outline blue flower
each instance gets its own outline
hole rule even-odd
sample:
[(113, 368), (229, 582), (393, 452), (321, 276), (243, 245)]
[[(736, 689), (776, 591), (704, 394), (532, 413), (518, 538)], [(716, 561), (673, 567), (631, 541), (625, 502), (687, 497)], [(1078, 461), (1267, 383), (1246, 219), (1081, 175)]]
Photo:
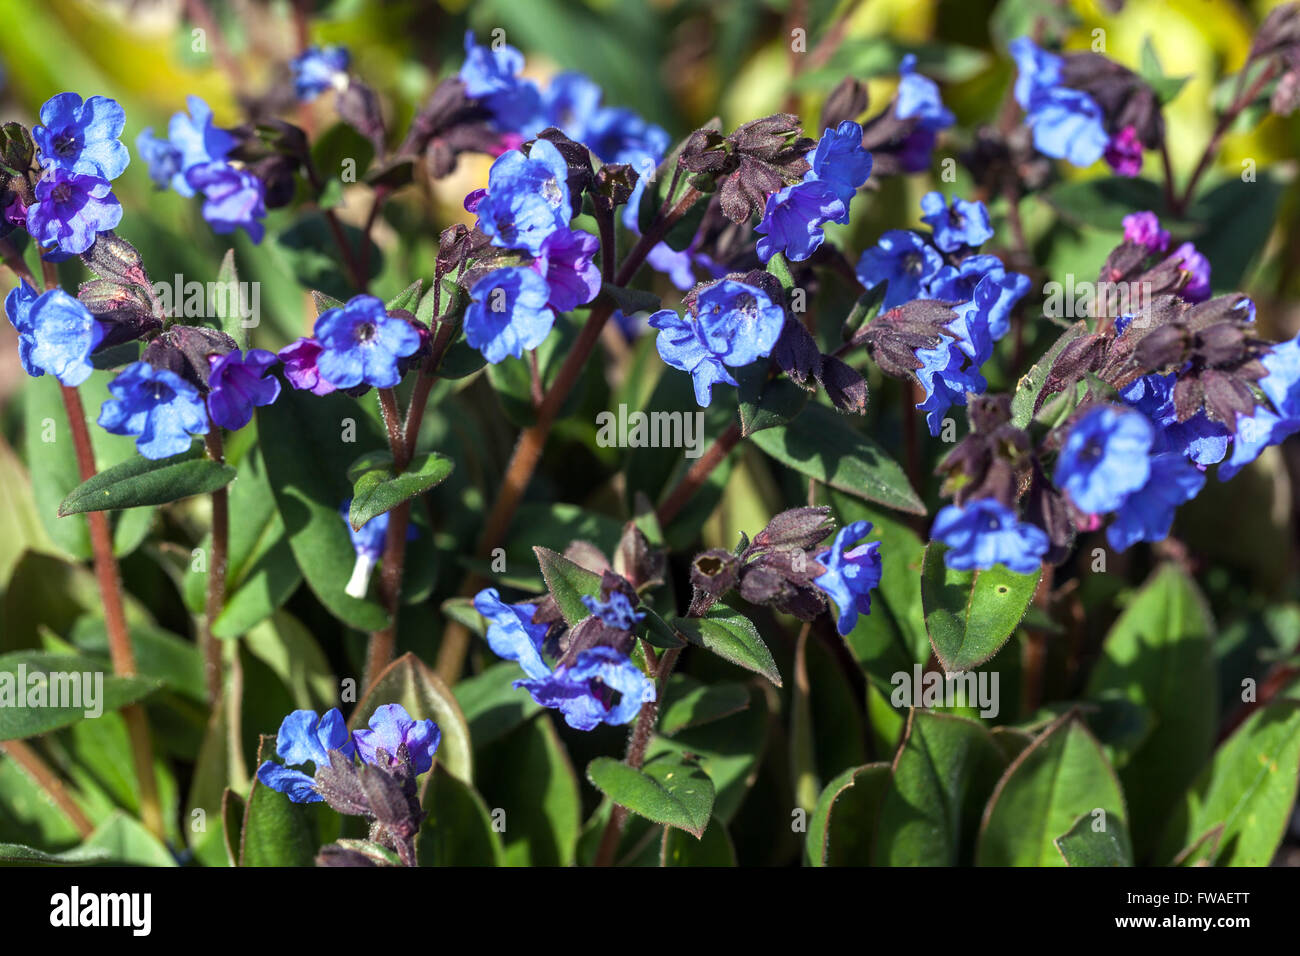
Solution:
[(517, 661), (528, 677), (536, 679), (546, 677), (552, 670), (542, 658), (542, 648), (549, 626), (544, 623), (532, 623), (537, 607), (531, 604), (506, 605), (495, 588), (486, 588), (474, 597), (474, 607), (488, 622), (486, 638), (493, 652), (503, 659)]
[(987, 384), (977, 371), (972, 373), (968, 368), (964, 355), (955, 339), (943, 335), (939, 343), (932, 348), (916, 350), (915, 355), (921, 366), (914, 372), (924, 391), (924, 399), (915, 407), (926, 412), (927, 425), (932, 436), (939, 435), (948, 409), (954, 405), (962, 406), (967, 405), (967, 392), (982, 393)]
[(466, 58), (459, 73), (468, 97), (481, 100), (499, 129), (531, 137), (544, 128), (543, 105), (541, 94), (536, 85), (518, 75), (524, 66), (524, 56), (510, 45), (494, 43), (491, 48), (475, 44), (472, 32), (467, 32), (464, 41)]
[(350, 54), (346, 47), (334, 45), (323, 47), (311, 46), (289, 61), (297, 100), (309, 103), (335, 84), (336, 80), (345, 76), (350, 62)]
[(830, 221), (844, 223), (848, 221), (848, 208), (839, 191), (833, 184), (812, 179), (786, 186), (768, 195), (762, 219), (755, 229), (760, 235), (756, 248), (761, 262), (767, 262), (774, 254), (783, 253), (790, 261), (805, 261), (819, 248), (824, 240), (823, 226)]
[(551, 234), (543, 243), (540, 254), (529, 267), (544, 278), (549, 288), (548, 306), (560, 312), (565, 312), (592, 301), (601, 290), (601, 270), (592, 259), (599, 250), (599, 240), (588, 232), (563, 228)]
[(636, 611), (631, 600), (621, 591), (611, 591), (607, 599), (603, 601), (585, 594), (580, 598), (589, 611), (609, 627), (630, 632), (646, 617), (646, 613)]
[(490, 48), (476, 44), (472, 31), (467, 31), (464, 38), (465, 60), (459, 72), (459, 77), (465, 85), (466, 95), (471, 98), (481, 98), (497, 93), (507, 93), (513, 91), (518, 83), (518, 75), (524, 66), (524, 56), (515, 48), (503, 43)]
[(207, 402), (212, 422), (231, 431), (241, 429), (251, 421), (254, 407), (269, 405), (277, 399), (280, 393), (280, 382), (276, 377), (264, 375), (270, 367), (278, 362), (277, 355), (265, 350), (252, 348), (243, 357), (237, 349), (218, 357), (210, 357), (209, 391)]
[(265, 186), (261, 179), (245, 169), (233, 167), (222, 160), (188, 167), (185, 172), (185, 180), (192, 189), (203, 191), (205, 201), (202, 207), (202, 215), (216, 234), (229, 234), (237, 228), (243, 228), (255, 244), (260, 243), (265, 232), (261, 221), (267, 214), (265, 203)]
[(331, 765), (329, 751), (340, 751), (350, 759), (355, 755), (355, 746), (339, 709), (332, 709), (320, 718), (313, 710), (296, 710), (285, 717), (278, 732), (276, 751), (285, 764), (266, 761), (258, 768), (257, 777), (262, 784), (287, 795), (294, 803), (321, 802), (323, 798), (315, 788), (314, 779), (303, 771), (290, 768), (313, 764), (315, 769)]
[(553, 293), (547, 281), (529, 268), (510, 267), (495, 270), (477, 281), (470, 292), (471, 302), (466, 313), (464, 324), (467, 341), (491, 364), (499, 363), (509, 356), (520, 358), (525, 351), (537, 348), (548, 336), (554, 324), (555, 314), (547, 305)]
[(1033, 131), (1035, 148), (1044, 155), (1067, 160), (1077, 166), (1088, 166), (1102, 158), (1110, 142), (1101, 108), (1088, 94), (1062, 85), (1063, 59), (1041, 50), (1028, 38), (1022, 37), (1012, 41), (1009, 48), (1019, 69), (1014, 91), (1017, 101), (1026, 113), (1026, 123)]
[(352, 388), (363, 383), (379, 388), (392, 388), (402, 379), (398, 359), (414, 354), (420, 346), (420, 336), (408, 322), (386, 314), (383, 302), (371, 295), (358, 295), (343, 306), (329, 309), (319, 315), (314, 328), (314, 335), (322, 350), (317, 359), (318, 373), (337, 389)]
[(871, 611), (870, 591), (880, 584), (882, 565), (878, 542), (857, 545), (872, 529), (872, 524), (864, 519), (849, 524), (839, 530), (830, 549), (818, 555), (817, 560), (827, 569), (812, 581), (833, 600), (838, 610), (837, 629), (841, 635), (848, 635), (855, 627), (859, 614), (866, 615)]
[(937, 84), (932, 80), (915, 71), (916, 58), (914, 54), (907, 54), (902, 59), (899, 70), (900, 80), (896, 99), (895, 114), (898, 119), (918, 118), (920, 128), (931, 132), (944, 129), (953, 125), (955, 121), (953, 114), (943, 104)]
[[(434, 755), (440, 743), (440, 729), (432, 719), (414, 720), (400, 703), (380, 705), (369, 719), (369, 729), (356, 730), (353, 735), (358, 756), (365, 763), (391, 769), (396, 767), (398, 750), (402, 745), (406, 746), (415, 776), (431, 770)], [(387, 755), (387, 760), (381, 759), (381, 751)]]
[(191, 446), (191, 436), (206, 434), (210, 428), (204, 401), (193, 386), (168, 369), (156, 369), (141, 360), (124, 368), (108, 387), (114, 397), (104, 402), (97, 424), (110, 433), (137, 436), (137, 448), (144, 457), (156, 460), (186, 452)]
[(181, 151), (168, 140), (159, 138), (154, 135), (152, 127), (146, 127), (137, 137), (135, 142), (137, 151), (148, 166), (148, 173), (156, 188), (165, 190), (183, 171), (183, 159)]
[(889, 230), (881, 235), (877, 245), (864, 251), (857, 266), (857, 276), (866, 288), (871, 289), (884, 280), (889, 283), (882, 306), (883, 311), (927, 296), (927, 288), (944, 264), (941, 256), (923, 237), (914, 232), (902, 230)]
[(922, 220), (933, 228), (935, 246), (945, 252), (954, 252), (966, 246), (977, 247), (992, 238), (993, 234), (987, 209), (982, 202), (954, 198), (949, 206), (940, 192), (933, 191), (922, 197), (921, 205), (923, 213)]
[(1257, 383), (1273, 407), (1257, 406), (1251, 416), (1239, 415), (1230, 458), (1218, 467), (1219, 480), (1228, 480), (1247, 464), (1255, 460), (1265, 447), (1279, 443), (1300, 430), (1300, 335), (1293, 339), (1274, 345), (1260, 360), (1268, 371)]
[(1031, 282), (1027, 275), (1007, 271), (997, 256), (985, 254), (968, 256), (956, 266), (944, 265), (929, 282), (928, 293), (930, 298), (947, 302), (978, 301), (986, 316), (990, 334), (994, 341), (1000, 340), (1010, 329), (1010, 315), (1015, 305), (1028, 291)]
[(180, 170), (172, 179), (172, 188), (183, 197), (191, 197), (195, 190), (186, 180), (184, 173), (192, 167), (225, 160), (237, 142), (228, 131), (214, 126), (212, 109), (201, 98), (192, 95), (186, 98), (190, 115), (180, 112), (173, 115), (169, 123), (168, 131), (170, 142), (180, 153)]
[(56, 166), (35, 184), (35, 202), (27, 209), (26, 226), (32, 238), (42, 245), (55, 245), (61, 253), (79, 256), (95, 243), (98, 233), (116, 228), (122, 217), (122, 207), (112, 192), (109, 181), (96, 176), (69, 172)]
[(931, 529), (931, 537), (949, 548), (944, 554), (945, 565), (956, 570), (987, 570), (1000, 562), (1015, 573), (1028, 574), (1039, 569), (1042, 556), (1049, 550), (1049, 540), (1045, 532), (1033, 524), (1019, 521), (1014, 512), (991, 497), (970, 501), (966, 506), (949, 505), (940, 510)]
[(623, 163), (631, 166), (637, 172), (637, 180), (631, 195), (623, 208), (622, 221), (631, 232), (639, 232), (638, 216), (642, 197), (669, 145), (669, 137), (664, 129), (647, 121), (629, 109), (602, 107), (591, 119), (584, 142), (599, 159), (606, 163)]
[(1116, 510), (1128, 495), (1142, 487), (1150, 475), (1150, 453), (1155, 437), (1153, 427), (1143, 415), (1111, 405), (1101, 405), (1085, 413), (1072, 427), (1058, 458), (1054, 476), (1056, 485), (1065, 492), (1078, 509), (1087, 514), (1100, 514)]
[(543, 243), (552, 233), (568, 226), (572, 212), (567, 181), (567, 165), (555, 146), (546, 140), (536, 140), (528, 157), (518, 150), (510, 150), (498, 158), (490, 169), (487, 191), (476, 207), (479, 227), (497, 247), (526, 250), (535, 257), (540, 254)]
[(727, 272), (726, 268), (714, 261), (711, 257), (695, 248), (694, 244), (686, 249), (679, 251), (674, 249), (665, 242), (661, 242), (652, 248), (645, 261), (655, 270), (667, 276), (672, 284), (680, 291), (687, 292), (696, 285), (696, 269), (701, 269), (710, 279), (722, 278)]
[(570, 71), (558, 74), (552, 78), (542, 98), (542, 111), (547, 124), (556, 127), (572, 140), (583, 143), (594, 149), (588, 141), (596, 131), (595, 121), (600, 118), (602, 91), (599, 85), (581, 73)]
[(1153, 451), (1173, 451), (1190, 458), (1197, 464), (1205, 466), (1221, 461), (1227, 452), (1230, 436), (1227, 426), (1208, 417), (1203, 409), (1184, 422), (1179, 422), (1173, 396), (1177, 378), (1175, 372), (1164, 375), (1150, 374), (1136, 380), (1119, 391), (1125, 403), (1141, 412), (1157, 428)]
[(856, 123), (846, 120), (834, 130), (825, 130), (817, 145), (810, 168), (801, 182), (785, 187), (767, 197), (763, 218), (755, 230), (764, 236), (758, 242), (758, 255), (764, 263), (779, 251), (794, 261), (804, 261), (818, 249), (824, 240), (823, 226), (827, 222), (848, 223), (849, 205), (857, 190), (869, 177), (872, 166), (871, 154), (862, 147), (862, 128)]
[(1197, 495), (1205, 484), (1205, 474), (1189, 462), (1182, 454), (1172, 452), (1151, 456), (1149, 478), (1141, 488), (1127, 496), (1117, 511), (1115, 519), (1107, 530), (1107, 539), (1110, 545), (1121, 552), (1139, 541), (1155, 542), (1164, 539), (1168, 535), (1177, 507)]
[(548, 676), (536, 679), (520, 679), (513, 686), (525, 688), (539, 705), (560, 710), (568, 724), (578, 730), (591, 730), (599, 724), (622, 725), (630, 722), (638, 715), (642, 704), (656, 699), (655, 686), (627, 656), (613, 647), (597, 646), (579, 653), (572, 665), (559, 668)]
[(89, 356), (104, 338), (104, 329), (81, 302), (61, 289), (52, 289), (40, 295), (23, 279), (5, 298), (5, 313), (19, 334), (19, 356), (25, 371), (35, 378), (47, 372), (54, 375), (64, 386), (75, 387), (85, 381), (94, 369)]
[(1014, 94), (1017, 102), (1026, 113), (1030, 110), (1036, 94), (1048, 91), (1060, 85), (1063, 72), (1063, 61), (1060, 56), (1041, 50), (1029, 37), (1020, 37), (1011, 41), (1008, 48), (1016, 64), (1017, 76), (1014, 87)]
[(724, 280), (700, 292), (697, 298), (697, 315), (682, 317), (672, 310), (661, 310), (650, 317), (649, 324), (660, 331), (656, 344), (661, 357), (669, 365), (691, 374), (698, 404), (707, 408), (711, 401), (711, 388), (716, 383), (737, 384), (725, 366), (741, 367), (771, 353), (784, 325), (784, 310), (773, 303), (762, 290), (733, 280)]
[(125, 125), (125, 112), (117, 102), (105, 96), (93, 96), (84, 102), (77, 93), (65, 92), (52, 97), (43, 104), (40, 111), (41, 124), (32, 128), (32, 137), (40, 152), (42, 165), (47, 168), (56, 167), (70, 173), (88, 175), (111, 181), (125, 171), (130, 159), (128, 150), (119, 140)]

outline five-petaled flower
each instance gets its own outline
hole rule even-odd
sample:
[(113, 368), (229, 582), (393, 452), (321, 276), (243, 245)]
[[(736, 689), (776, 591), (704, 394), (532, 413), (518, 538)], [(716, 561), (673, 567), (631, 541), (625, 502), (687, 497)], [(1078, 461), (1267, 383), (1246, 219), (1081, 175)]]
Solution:
[(146, 362), (138, 361), (124, 368), (108, 387), (114, 397), (104, 402), (97, 423), (111, 433), (137, 436), (137, 448), (145, 458), (162, 459), (188, 451), (193, 435), (206, 434), (209, 430), (209, 418), (203, 400), (194, 386), (167, 369), (155, 369)]
[(59, 168), (68, 173), (87, 175), (110, 181), (121, 175), (129, 163), (130, 157), (127, 148), (118, 140), (125, 126), (125, 112), (117, 102), (105, 96), (93, 96), (84, 101), (77, 93), (65, 92), (48, 99), (40, 109), (41, 124), (32, 128), (32, 138), (39, 148), (42, 165), (48, 168)]
[(356, 747), (339, 710), (335, 708), (320, 716), (313, 710), (295, 710), (284, 718), (277, 735), (276, 752), (283, 762), (265, 761), (258, 767), (257, 777), (262, 784), (289, 797), (295, 803), (321, 802), (323, 798), (316, 788), (313, 776), (295, 768), (313, 764), (313, 770), (331, 765), (330, 752), (339, 752), (350, 761), (356, 752)]
[(548, 304), (554, 293), (551, 286), (536, 271), (521, 267), (509, 267), (495, 270), (476, 282), (470, 293), (471, 301), (466, 313), (464, 324), (467, 341), (474, 348), (480, 351), (489, 363), (496, 364), (510, 356), (521, 358), (524, 352), (538, 347), (546, 339), (554, 324), (555, 316)]
[(813, 579), (813, 583), (830, 597), (838, 609), (837, 628), (841, 635), (848, 635), (856, 624), (858, 616), (869, 614), (871, 609), (870, 592), (881, 583), (882, 565), (879, 542), (858, 544), (872, 529), (872, 524), (864, 519), (847, 524), (837, 532), (830, 549), (817, 555), (817, 561), (826, 569)]
[(56, 166), (47, 171), (35, 185), (34, 192), (36, 201), (28, 208), (26, 216), (27, 230), (36, 241), (44, 245), (55, 245), (62, 254), (78, 255), (86, 251), (95, 243), (98, 233), (116, 228), (122, 217), (122, 207), (114, 195), (109, 181), (94, 175), (68, 172), (65, 168)]
[(373, 296), (363, 294), (354, 297), (341, 307), (331, 308), (320, 314), (314, 326), (315, 339), (322, 349), (315, 362), (320, 376), (337, 389), (351, 388), (363, 384), (381, 388), (392, 388), (401, 380), (400, 359), (412, 355), (420, 347), (420, 336), (413, 326), (401, 318), (388, 315), (382, 301)]
[(1072, 427), (1058, 458), (1054, 477), (1057, 485), (1081, 512), (1090, 515), (1108, 513), (1117, 509), (1128, 494), (1142, 487), (1150, 475), (1150, 453), (1155, 437), (1152, 426), (1144, 416), (1134, 411), (1111, 405), (1100, 405), (1086, 412)]
[(1033, 524), (1019, 521), (1013, 511), (992, 498), (982, 498), (969, 502), (966, 506), (949, 505), (939, 510), (931, 529), (931, 538), (945, 544), (944, 560), (947, 566), (956, 570), (986, 570), (1000, 563), (1016, 573), (1027, 574), (1039, 569), (1041, 559), (1049, 547), (1049, 540), (1045, 532)]
[(248, 424), (252, 417), (254, 407), (269, 405), (280, 395), (280, 382), (274, 377), (265, 374), (278, 360), (275, 354), (261, 349), (252, 349), (242, 356), (238, 350), (210, 358), (209, 389), (207, 402), (212, 421), (223, 428), (236, 431)]
[(5, 298), (5, 313), (19, 334), (19, 357), (26, 372), (35, 378), (49, 372), (65, 386), (77, 386), (86, 380), (94, 369), (89, 356), (104, 338), (104, 329), (79, 300), (60, 289), (52, 289), (40, 295), (23, 279)]

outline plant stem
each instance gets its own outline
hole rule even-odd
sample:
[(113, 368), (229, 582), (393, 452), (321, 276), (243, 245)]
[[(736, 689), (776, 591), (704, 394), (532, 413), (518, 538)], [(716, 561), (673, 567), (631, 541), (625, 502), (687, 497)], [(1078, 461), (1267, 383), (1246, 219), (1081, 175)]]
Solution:
[[(120, 676), (134, 676), (137, 672), (134, 651), (126, 621), (119, 574), (106, 513), (102, 511), (87, 512), (95, 572), (105, 617), (111, 662), (115, 673)], [(146, 827), (161, 840), (165, 834), (153, 763), (153, 750), (147, 721), (141, 704), (131, 704), (121, 710), (127, 726), (139, 788), (141, 817)], [(60, 386), (73, 440), (81, 481), (87, 481), (96, 474), (94, 456), (80, 395), (75, 388)]]
[(656, 517), (661, 526), (665, 526), (676, 517), (713, 472), (738, 444), (742, 440), (741, 428), (738, 422), (733, 422), (691, 467), (656, 510)]
[[(644, 762), (645, 753), (657, 722), (659, 702), (662, 697), (666, 683), (680, 653), (681, 648), (672, 648), (664, 652), (655, 669), (655, 677), (657, 688), (656, 699), (643, 704), (638, 715), (625, 757), (625, 763), (634, 769), (640, 769)], [(614, 804), (594, 861), (595, 866), (611, 866), (626, 819), (627, 809), (618, 804)]]
[(1196, 186), (1217, 153), (1222, 139), (1232, 124), (1240, 114), (1256, 97), (1267, 83), (1271, 80), (1277, 69), (1277, 62), (1272, 62), (1264, 69), (1246, 92), (1236, 97), (1233, 102), (1220, 119), (1197, 164), (1180, 198), (1172, 211), (1180, 217), (1190, 203)]
[[(488, 555), (502, 541), (535, 470), (555, 419), (581, 374), (587, 360), (600, 338), (602, 330), (614, 310), (614, 305), (608, 296), (601, 296), (597, 301), (566, 359), (538, 408), (535, 423), (522, 431), (505, 471), (497, 498), (485, 522), (476, 553), (480, 556)], [(615, 285), (625, 287), (635, 275), (650, 252), (701, 196), (693, 187), (689, 187), (672, 208), (660, 214), (630, 252), (615, 278)], [(437, 674), (450, 684), (458, 680), (468, 647), (469, 631), (457, 622), (450, 622), (445, 629), (437, 663)], [(479, 575), (471, 573), (465, 579), (460, 590), (461, 596), (472, 596), (480, 583)]]
[(0, 741), (0, 751), (13, 759), (64, 814), (76, 828), (82, 838), (88, 837), (94, 830), (93, 824), (74, 800), (62, 780), (34, 749), (21, 740)]
[[(212, 514), (211, 527), (212, 537), (210, 559), (208, 565), (205, 619), (201, 639), (206, 688), (210, 705), (215, 708), (223, 693), (223, 656), (221, 642), (213, 633), (213, 625), (225, 606), (229, 532), (229, 504), (227, 488), (223, 487), (211, 493)], [(220, 427), (210, 421), (210, 430), (204, 440), (211, 460), (224, 462), (224, 450)]]

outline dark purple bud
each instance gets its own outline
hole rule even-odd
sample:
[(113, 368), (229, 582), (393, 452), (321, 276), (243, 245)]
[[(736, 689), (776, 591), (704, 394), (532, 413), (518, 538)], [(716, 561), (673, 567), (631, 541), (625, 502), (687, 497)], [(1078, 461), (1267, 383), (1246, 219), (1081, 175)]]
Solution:
[(865, 112), (869, 104), (868, 88), (859, 80), (851, 76), (846, 76), (827, 97), (822, 110), (820, 128), (825, 129), (836, 129), (842, 122), (855, 120)]
[(154, 338), (143, 352), (141, 359), (155, 368), (166, 369), (178, 375), (197, 387), (202, 393), (207, 391), (211, 356), (222, 356), (238, 348), (236, 341), (225, 333), (210, 328), (176, 325)]

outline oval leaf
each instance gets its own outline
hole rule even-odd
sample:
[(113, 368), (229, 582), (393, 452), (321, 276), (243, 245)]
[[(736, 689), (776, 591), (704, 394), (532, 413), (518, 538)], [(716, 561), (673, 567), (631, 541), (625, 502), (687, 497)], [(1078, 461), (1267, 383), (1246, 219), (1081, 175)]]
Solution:
[(589, 781), (616, 803), (637, 814), (654, 822), (680, 828), (700, 839), (709, 822), (714, 802), (714, 786), (708, 776), (693, 762), (666, 754), (648, 761), (640, 771), (610, 757), (598, 757), (588, 765), (587, 774)]
[(703, 618), (675, 618), (674, 625), (689, 643), (706, 648), (726, 660), (764, 676), (778, 687), (782, 686), (781, 677), (769, 650), (751, 621), (726, 605), (716, 603)]
[(377, 515), (390, 511), (402, 502), (421, 494), (445, 480), (452, 472), (455, 463), (445, 456), (431, 452), (416, 456), (407, 470), (397, 476), (390, 468), (380, 467), (363, 471), (355, 480), (349, 518), (353, 528), (359, 529)]
[(89, 512), (121, 509), (164, 504), (195, 495), (213, 492), (229, 484), (237, 474), (234, 467), (202, 456), (199, 451), (191, 451), (174, 457), (158, 460), (135, 457), (95, 475), (72, 490), (60, 504), (58, 512), (60, 517)]
[(935, 655), (948, 673), (965, 671), (992, 658), (1009, 638), (1027, 611), (1042, 572), (1026, 575), (1018, 574), (999, 564), (988, 570), (960, 571), (948, 568), (943, 559), (946, 546), (932, 541), (926, 548), (922, 569), (921, 588), (925, 623)]

